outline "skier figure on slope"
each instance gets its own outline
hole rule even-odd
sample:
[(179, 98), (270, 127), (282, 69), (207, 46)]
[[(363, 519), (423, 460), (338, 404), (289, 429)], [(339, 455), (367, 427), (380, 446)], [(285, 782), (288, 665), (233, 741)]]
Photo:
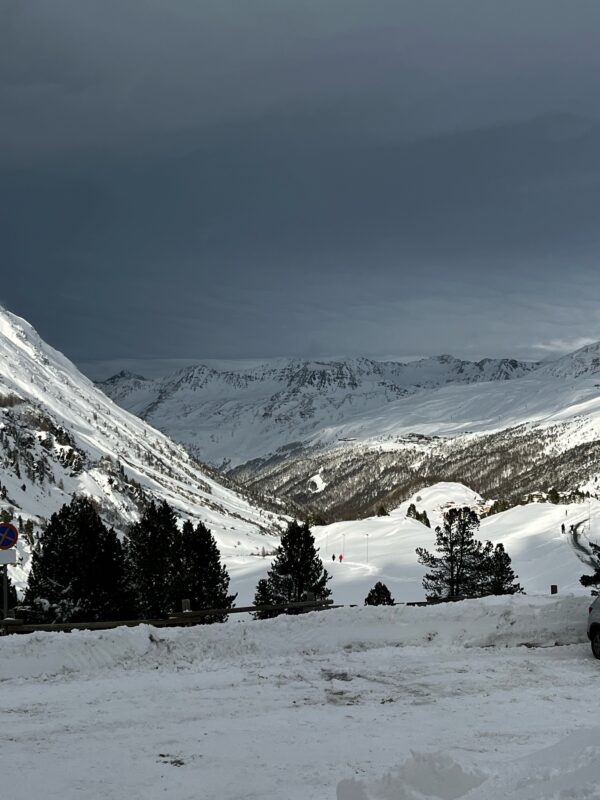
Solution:
[(332, 558), (333, 562), (337, 561), (336, 560), (336, 555), (334, 554), (333, 553)]
[(342, 563), (343, 559), (343, 554), (340, 554), (339, 557), (339, 562)]
[(565, 532), (565, 525), (566, 524), (562, 523), (561, 528), (561, 533), (564, 534)]

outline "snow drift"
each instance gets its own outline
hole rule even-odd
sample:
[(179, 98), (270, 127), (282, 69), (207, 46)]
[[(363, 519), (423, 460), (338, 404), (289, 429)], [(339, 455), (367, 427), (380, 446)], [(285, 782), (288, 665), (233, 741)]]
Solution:
[(155, 629), (145, 626), (100, 632), (40, 633), (22, 636), (15, 634), (0, 640), (4, 675), (19, 676), (24, 679), (72, 674), (92, 674), (109, 670), (170, 669), (196, 669), (236, 661), (240, 662), (342, 652), (363, 651), (387, 647), (429, 647), (439, 649), (567, 645), (586, 641), (586, 621), (589, 598), (572, 596), (559, 598), (513, 596), (481, 599), (424, 607), (410, 606), (343, 608), (297, 616), (284, 616), (261, 622), (232, 620), (225, 624), (179, 629)]
[(515, 800), (593, 800), (600, 797), (600, 727), (578, 731), (562, 739), (556, 744), (504, 765), (501, 774), (485, 775), (482, 771), (467, 769), (444, 753), (415, 753), (399, 767), (388, 772), (381, 779), (367, 786), (363, 782), (352, 779), (342, 780), (337, 786), (337, 800), (500, 800), (504, 798)]

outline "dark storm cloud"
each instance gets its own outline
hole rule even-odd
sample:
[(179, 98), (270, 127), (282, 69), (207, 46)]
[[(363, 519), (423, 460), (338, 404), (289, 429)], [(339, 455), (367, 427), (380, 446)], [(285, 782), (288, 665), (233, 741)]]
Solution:
[(595, 310), (600, 222), (600, 101), (600, 3), (575, 0), (356, 2), (352, 0), (164, 2), (53, 2), (0, 5), (0, 238), (5, 275), (0, 300), (35, 323), (43, 335), (76, 359), (150, 355), (199, 357), (289, 354), (440, 352), (534, 355), (600, 336), (600, 320)]

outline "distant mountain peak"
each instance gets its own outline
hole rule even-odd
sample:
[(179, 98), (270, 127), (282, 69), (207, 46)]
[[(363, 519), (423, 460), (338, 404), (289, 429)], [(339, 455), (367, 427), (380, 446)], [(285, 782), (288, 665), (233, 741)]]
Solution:
[(546, 363), (543, 368), (545, 374), (566, 378), (578, 378), (588, 375), (593, 375), (600, 374), (600, 342), (594, 342), (585, 345), (572, 353), (569, 353), (551, 362)]
[(125, 380), (146, 381), (147, 379), (143, 376), (139, 374), (134, 373), (126, 369), (121, 370), (105, 380), (106, 383), (117, 383)]

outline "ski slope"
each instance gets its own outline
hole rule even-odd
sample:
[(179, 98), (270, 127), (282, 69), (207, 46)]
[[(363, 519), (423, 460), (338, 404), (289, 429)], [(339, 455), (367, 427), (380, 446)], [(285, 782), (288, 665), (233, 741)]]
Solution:
[[(435, 526), (441, 524), (443, 512), (452, 504), (458, 507), (468, 505), (478, 511), (485, 504), (481, 496), (461, 484), (445, 482), (423, 489), (386, 516), (338, 523), (312, 529), (324, 564), (332, 578), (330, 584), (334, 600), (339, 603), (362, 604), (369, 591), (377, 581), (385, 582), (397, 603), (425, 600), (422, 585), (424, 570), (417, 562), (416, 547), (435, 549)], [(561, 533), (561, 525), (565, 523), (567, 531), (570, 525), (582, 523), (582, 542), (600, 541), (600, 501), (592, 499), (589, 504), (555, 505), (544, 503), (534, 503), (522, 506), (482, 519), (478, 539), (504, 544), (510, 556), (519, 581), (528, 594), (549, 594), (551, 584), (557, 585), (559, 593), (589, 594), (579, 583), (580, 575), (590, 571), (572, 544), (570, 537)], [(252, 601), (257, 580), (266, 575), (270, 559), (246, 559), (228, 561), (233, 587), (239, 593), (238, 604)], [(411, 502), (421, 511), (426, 510), (432, 525), (431, 529), (405, 515)], [(344, 556), (342, 563), (331, 558), (340, 554)], [(591, 533), (587, 522), (591, 510)]]
[(2, 796), (14, 800), (74, 800), (101, 797), (111, 800), (213, 800), (506, 800), (590, 800), (600, 793), (600, 730), (591, 693), (599, 672), (585, 637), (588, 598), (493, 598), (425, 608), (353, 608), (259, 622), (236, 621), (190, 629), (138, 629), (4, 637), (0, 641), (3, 668), (0, 741), (3, 755)]

